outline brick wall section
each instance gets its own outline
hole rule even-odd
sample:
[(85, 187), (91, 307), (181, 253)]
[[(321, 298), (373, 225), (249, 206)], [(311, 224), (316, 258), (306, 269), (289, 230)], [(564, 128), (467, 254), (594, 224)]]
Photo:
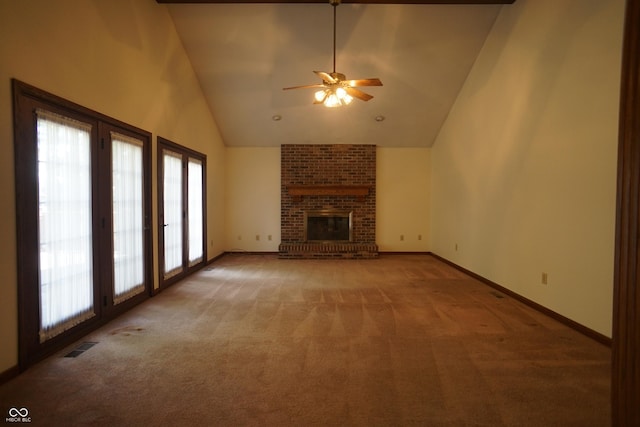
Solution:
[[(302, 243), (304, 239), (304, 210), (336, 209), (353, 211), (353, 244), (365, 244), (367, 248), (375, 245), (376, 211), (376, 145), (314, 145), (288, 144), (281, 147), (281, 254), (286, 244)], [(371, 185), (369, 194), (362, 201), (354, 196), (305, 196), (300, 200), (295, 200), (288, 194), (287, 185), (313, 185), (316, 184)]]

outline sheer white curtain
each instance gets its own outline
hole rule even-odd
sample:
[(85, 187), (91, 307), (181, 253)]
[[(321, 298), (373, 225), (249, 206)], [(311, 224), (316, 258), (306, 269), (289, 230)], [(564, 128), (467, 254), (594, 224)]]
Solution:
[(168, 278), (182, 272), (183, 246), (183, 203), (182, 198), (183, 194), (182, 175), (182, 155), (168, 150), (163, 150), (163, 208), (164, 222), (163, 226), (164, 232), (164, 277)]
[(93, 282), (91, 152), (91, 125), (44, 110), (37, 110), (38, 209), (40, 317), (40, 341), (43, 342), (93, 316)]
[(114, 305), (124, 301), (144, 291), (144, 258), (143, 245), (144, 229), (143, 206), (143, 144), (140, 140), (111, 131), (112, 155), (113, 250), (114, 270)]
[(197, 264), (203, 260), (203, 197), (203, 166), (201, 161), (196, 159), (190, 158), (188, 164), (188, 231), (189, 265)]

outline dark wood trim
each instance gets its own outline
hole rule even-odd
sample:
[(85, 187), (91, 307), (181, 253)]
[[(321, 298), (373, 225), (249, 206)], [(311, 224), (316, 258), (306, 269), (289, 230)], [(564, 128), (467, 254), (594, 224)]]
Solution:
[(206, 262), (206, 265), (209, 265), (219, 260), (225, 256), (226, 255), (230, 253), (231, 252), (223, 252), (213, 257)]
[[(220, 255), (217, 259), (221, 258), (222, 256), (229, 255), (237, 254), (250, 255), (277, 255), (280, 253), (276, 251), (249, 251), (239, 250), (233, 251), (235, 250), (229, 250), (231, 251), (227, 251)], [(213, 259), (210, 263), (214, 263)]]
[(611, 346), (612, 340), (608, 337), (598, 332), (586, 327), (539, 304), (515, 292), (479, 275), (444, 258), (432, 252), (431, 256), (444, 262), (464, 273), (489, 286), (538, 311), (548, 316), (594, 340), (606, 346)]
[[(189, 275), (206, 268), (213, 264), (225, 256), (229, 254), (233, 254), (235, 252), (223, 252), (214, 257), (202, 264), (199, 264), (193, 268), (195, 269), (189, 271), (185, 276), (181, 276), (180, 279), (175, 280), (169, 283), (171, 284), (175, 283)], [(166, 289), (166, 285), (165, 287), (161, 287), (153, 290), (152, 296), (157, 295)], [(277, 255), (277, 252), (262, 252), (258, 253), (246, 252), (241, 252), (244, 254), (272, 254)]]
[(379, 251), (378, 254), (381, 255), (431, 255), (433, 254), (429, 251)]
[(1, 385), (16, 377), (20, 374), (20, 368), (16, 365), (0, 373), (0, 385)]
[(640, 248), (638, 236), (640, 229), (640, 56), (640, 0), (628, 0), (626, 10), (621, 87), (619, 134), (616, 234), (616, 247), (614, 279), (613, 334), (612, 363), (612, 426), (640, 426), (640, 291), (638, 287), (640, 276)]
[[(20, 370), (24, 370), (38, 361), (52, 354), (99, 327), (122, 312), (149, 297), (153, 288), (153, 276), (150, 264), (145, 266), (148, 291), (115, 307), (103, 304), (113, 292), (106, 290), (112, 277), (103, 273), (113, 264), (104, 257), (111, 257), (110, 237), (103, 232), (102, 217), (107, 222), (111, 217), (109, 204), (111, 199), (109, 186), (110, 174), (106, 171), (109, 162), (105, 162), (104, 153), (98, 154), (101, 150), (100, 127), (107, 126), (135, 136), (143, 141), (147, 147), (145, 168), (150, 165), (150, 155), (151, 133), (92, 110), (17, 80), (12, 79), (14, 124), (14, 144), (16, 192), (16, 232), (19, 237), (17, 245), (18, 327), (18, 365)], [(42, 108), (91, 124), (92, 187), (94, 254), (94, 307), (96, 316), (43, 343), (39, 342), (38, 333), (39, 329), (38, 248), (37, 176), (35, 108)], [(145, 178), (145, 183), (148, 187), (145, 197), (146, 214), (150, 216), (151, 191), (150, 180)], [(146, 237), (147, 263), (152, 263), (150, 233)]]
[[(165, 288), (183, 279), (189, 275), (199, 270), (207, 264), (207, 243), (208, 239), (207, 234), (206, 177), (207, 173), (206, 162), (206, 155), (171, 141), (159, 136), (157, 138), (157, 160), (158, 228), (157, 232), (158, 242), (158, 261), (159, 289), (153, 291), (155, 295)], [(205, 199), (203, 203), (203, 261), (192, 266), (189, 266), (188, 257), (188, 223), (186, 219), (183, 223), (183, 261), (182, 270), (177, 274), (166, 279), (163, 278), (164, 261), (163, 204), (163, 157), (162, 153), (164, 149), (174, 152), (182, 156), (183, 168), (183, 208), (185, 215), (185, 220), (188, 216), (188, 185), (187, 164), (189, 158), (201, 160), (203, 169), (202, 188)]]
[[(341, 3), (366, 4), (421, 4), (425, 5), (432, 4), (471, 5), (480, 4), (513, 4), (516, 0), (342, 0)], [(312, 4), (314, 3), (329, 4), (329, 0), (282, 0), (278, 1), (268, 0), (155, 0), (160, 4), (187, 4), (191, 3), (196, 4), (219, 4), (226, 3), (263, 4), (267, 3), (274, 4)]]

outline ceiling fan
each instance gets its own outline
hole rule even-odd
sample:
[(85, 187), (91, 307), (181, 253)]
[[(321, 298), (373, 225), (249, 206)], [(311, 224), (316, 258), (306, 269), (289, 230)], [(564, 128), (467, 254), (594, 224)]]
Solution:
[(374, 97), (356, 88), (358, 87), (369, 86), (383, 86), (382, 82), (377, 78), (351, 80), (347, 80), (344, 74), (336, 72), (336, 7), (340, 4), (341, 0), (328, 0), (333, 7), (333, 70), (331, 73), (320, 71), (314, 71), (315, 74), (322, 79), (322, 83), (307, 85), (282, 88), (285, 90), (307, 88), (317, 88), (322, 89), (315, 93), (314, 99), (314, 104), (323, 104), (328, 107), (336, 107), (349, 104), (355, 98), (365, 101), (368, 101)]

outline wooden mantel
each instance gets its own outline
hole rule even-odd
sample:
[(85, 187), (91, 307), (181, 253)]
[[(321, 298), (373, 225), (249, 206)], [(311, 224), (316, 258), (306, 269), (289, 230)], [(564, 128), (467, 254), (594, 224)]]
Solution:
[(287, 188), (289, 194), (296, 201), (300, 201), (305, 196), (356, 196), (361, 202), (368, 195), (371, 187), (371, 185), (350, 185), (328, 184), (320, 184), (316, 185), (288, 185)]

